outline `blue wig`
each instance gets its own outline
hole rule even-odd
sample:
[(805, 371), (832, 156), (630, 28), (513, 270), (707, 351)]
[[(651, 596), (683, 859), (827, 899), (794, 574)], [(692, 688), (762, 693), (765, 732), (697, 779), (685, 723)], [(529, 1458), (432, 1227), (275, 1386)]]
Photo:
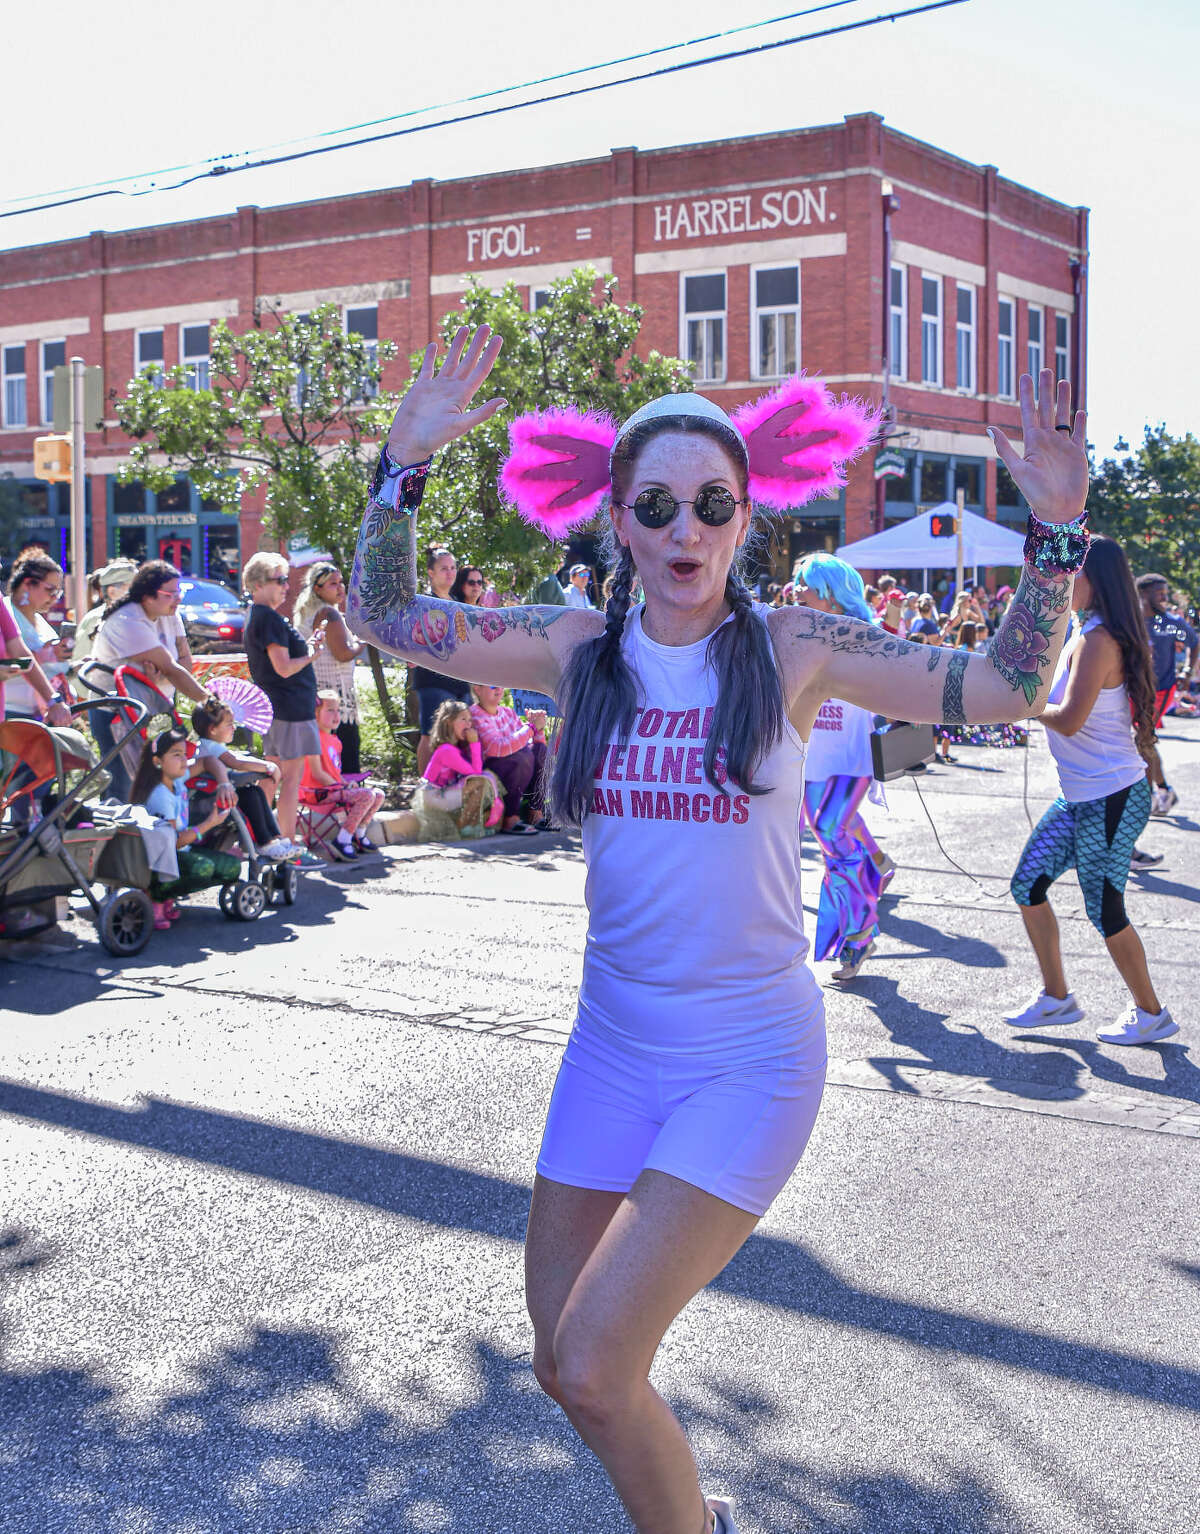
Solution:
[(805, 557), (796, 567), (795, 577), (820, 595), (840, 606), (845, 614), (869, 622), (876, 622), (876, 616), (865, 599), (865, 587), (861, 575), (854, 568), (831, 554), (816, 552)]

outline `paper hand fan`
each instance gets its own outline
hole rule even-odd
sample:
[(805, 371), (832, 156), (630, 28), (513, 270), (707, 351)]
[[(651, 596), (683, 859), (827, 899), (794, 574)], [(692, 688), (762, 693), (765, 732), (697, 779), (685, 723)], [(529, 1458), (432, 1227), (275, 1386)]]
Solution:
[(236, 676), (218, 675), (211, 680), (209, 690), (231, 707), (236, 725), (261, 735), (268, 731), (273, 721), (273, 709), (264, 691), (252, 682)]

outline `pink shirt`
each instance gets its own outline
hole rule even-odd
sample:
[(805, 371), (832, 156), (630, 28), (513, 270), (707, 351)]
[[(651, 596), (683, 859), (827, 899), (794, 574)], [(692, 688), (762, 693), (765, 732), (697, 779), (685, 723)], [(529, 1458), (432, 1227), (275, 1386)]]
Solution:
[(495, 714), (490, 714), (476, 703), (469, 710), (480, 737), (484, 758), (504, 757), (514, 754), (535, 740), (535, 734), (531, 726), (517, 715), (513, 709), (503, 705), (499, 706)]
[[(6, 598), (0, 596), (0, 648), (6, 658), (8, 651), (8, 644), (11, 639), (20, 637), (19, 630)], [(4, 685), (0, 682), (0, 718), (4, 717)]]
[(482, 750), (479, 740), (467, 744), (468, 756), (460, 746), (453, 743), (443, 743), (434, 750), (424, 773), (424, 780), (435, 787), (443, 788), (468, 775), (482, 772)]

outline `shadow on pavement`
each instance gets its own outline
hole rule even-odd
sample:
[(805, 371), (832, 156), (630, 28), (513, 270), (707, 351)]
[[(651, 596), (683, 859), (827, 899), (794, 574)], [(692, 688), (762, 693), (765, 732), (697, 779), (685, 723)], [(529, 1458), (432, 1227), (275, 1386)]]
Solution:
[[(248, 1173), (357, 1202), (440, 1227), (471, 1232), (519, 1243), (523, 1238), (531, 1191), (528, 1186), (476, 1171), (213, 1111), (145, 1099), (145, 1108), (131, 1111), (9, 1082), (0, 1083), (1, 1112)], [(852, 1286), (796, 1243), (760, 1234), (753, 1236), (711, 1287), (716, 1291), (934, 1349), (980, 1358), (1142, 1399), (1200, 1411), (1200, 1372), (1007, 1324), (903, 1301)]]
[(1164, 1077), (1159, 1079), (1129, 1070), (1122, 1061), (1105, 1052), (1105, 1047), (1096, 1040), (1055, 1037), (1050, 1039), (1033, 1031), (1016, 1035), (1025, 1041), (1045, 1044), (1054, 1052), (1077, 1055), (1096, 1080), (1157, 1095), (1177, 1098), (1182, 1101), (1200, 1103), (1200, 1071), (1190, 1058), (1188, 1046), (1174, 1040), (1140, 1046), (1132, 1053), (1134, 1057), (1157, 1057), (1161, 1062)]
[[(109, 1534), (118, 1528), (153, 1534), (199, 1529), (227, 1534), (393, 1534), (433, 1530), (463, 1534), (559, 1534), (626, 1526), (619, 1504), (599, 1465), (574, 1435), (559, 1410), (533, 1387), (527, 1359), (507, 1357), (479, 1337), (467, 1342), (477, 1386), (473, 1401), (449, 1413), (417, 1381), (391, 1412), (362, 1397), (339, 1372), (330, 1338), (310, 1332), (258, 1330), (244, 1347), (227, 1350), (197, 1370), (194, 1387), (174, 1395), (148, 1418), (125, 1418), (111, 1390), (84, 1371), (60, 1368), (32, 1374), (0, 1373), (0, 1428), (7, 1442), (5, 1526), (17, 1534)], [(722, 1393), (718, 1383), (708, 1394), (703, 1419), (714, 1447), (712, 1473), (754, 1459), (750, 1475), (730, 1473), (760, 1525), (814, 1533), (834, 1526), (845, 1534), (926, 1534), (999, 1534), (1015, 1527), (1014, 1514), (965, 1469), (944, 1471), (941, 1485), (894, 1476), (832, 1478), (773, 1449), (756, 1455), (747, 1432), (770, 1429), (779, 1413), (766, 1403)]]
[(902, 917), (894, 905), (881, 910), (880, 928), (887, 935), (920, 951), (910, 954), (890, 954), (888, 962), (934, 956), (971, 968), (1001, 969), (1008, 967), (1008, 960), (998, 947), (979, 938), (961, 936), (926, 923)]

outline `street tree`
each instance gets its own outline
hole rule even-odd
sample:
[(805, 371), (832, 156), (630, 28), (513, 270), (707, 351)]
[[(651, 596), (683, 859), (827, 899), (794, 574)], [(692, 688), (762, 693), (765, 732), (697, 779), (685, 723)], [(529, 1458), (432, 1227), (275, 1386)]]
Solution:
[(1165, 575), (1173, 586), (1183, 589), (1192, 604), (1200, 604), (1200, 441), (1190, 432), (1181, 437), (1172, 436), (1163, 426), (1146, 427), (1142, 443), (1132, 450), (1123, 440), (1115, 445), (1117, 454), (1095, 466), (1087, 503), (1091, 530), (1116, 538), (1126, 549), (1135, 575), (1153, 570)]

